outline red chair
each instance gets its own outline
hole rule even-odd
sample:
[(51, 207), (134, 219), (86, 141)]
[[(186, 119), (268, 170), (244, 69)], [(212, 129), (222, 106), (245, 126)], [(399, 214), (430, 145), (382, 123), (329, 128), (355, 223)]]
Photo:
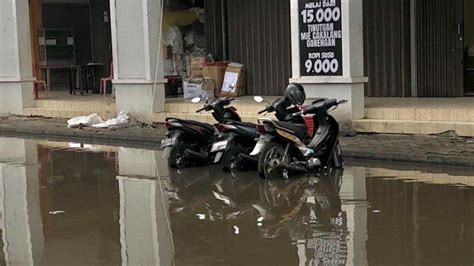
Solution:
[(34, 83), (34, 91), (35, 99), (38, 99), (39, 97), (39, 87), (42, 86), (43, 88), (43, 92), (44, 92), (46, 97), (48, 96), (48, 92), (46, 82), (42, 80), (36, 80), (35, 78)]
[(43, 80), (39, 80), (38, 81), (37, 76), (34, 65), (33, 67), (33, 75), (35, 79), (34, 82), (34, 92), (35, 100), (39, 98), (39, 87), (42, 86), (43, 88), (43, 93), (44, 91), (46, 98), (48, 95), (48, 88), (46, 82)]
[(100, 94), (102, 94), (106, 95), (107, 83), (108, 81), (112, 81), (114, 77), (113, 64), (113, 62), (111, 62), (110, 67), (110, 73), (108, 77), (101, 78), (100, 81)]

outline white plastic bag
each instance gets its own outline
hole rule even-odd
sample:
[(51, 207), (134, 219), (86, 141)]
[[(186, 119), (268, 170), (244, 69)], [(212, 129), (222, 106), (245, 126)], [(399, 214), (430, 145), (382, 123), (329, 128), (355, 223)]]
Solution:
[(92, 125), (93, 128), (110, 128), (123, 127), (128, 126), (130, 119), (128, 114), (126, 111), (122, 110), (123, 111), (120, 111), (117, 117), (117, 118), (110, 119), (104, 122)]
[(98, 124), (103, 123), (103, 121), (97, 113), (95, 113), (93, 114), (88, 116), (84, 116), (76, 117), (72, 118), (67, 121), (69, 129), (70, 128), (76, 128), (82, 125), (82, 126), (86, 127), (91, 126)]

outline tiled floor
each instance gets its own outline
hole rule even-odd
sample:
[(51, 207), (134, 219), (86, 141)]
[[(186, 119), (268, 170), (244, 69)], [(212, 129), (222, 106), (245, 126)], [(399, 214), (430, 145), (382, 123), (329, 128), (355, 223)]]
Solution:
[(353, 126), (356, 131), (363, 132), (409, 134), (437, 134), (449, 131), (454, 131), (461, 136), (474, 136), (474, 97), (464, 97), (460, 98), (366, 98), (365, 119), (354, 121)]
[(74, 95), (70, 95), (68, 91), (50, 91), (47, 98), (42, 97), (35, 101), (37, 107), (31, 108), (24, 108), (24, 115), (30, 115), (50, 117), (55, 117), (70, 118), (72, 117), (89, 115), (93, 113), (97, 113), (104, 119), (108, 119), (114, 117), (116, 112), (115, 101), (110, 95), (88, 94), (81, 96), (80, 94)]
[(443, 98), (380, 98), (366, 98), (365, 108), (406, 108), (429, 109), (448, 109), (452, 108), (459, 109), (474, 109), (474, 97)]
[[(357, 131), (371, 133), (422, 134), (436, 134), (453, 130), (462, 136), (474, 136), (474, 97), (464, 97), (460, 98), (366, 98), (365, 119), (353, 121), (353, 128)], [(114, 117), (116, 112), (115, 101), (110, 95), (105, 96), (96, 94), (83, 96), (77, 95), (69, 95), (68, 91), (52, 91), (47, 99), (40, 99), (36, 101), (37, 106), (33, 108), (28, 108), (24, 110), (24, 115), (39, 115), (49, 117), (63, 117), (67, 118), (94, 113), (98, 113), (103, 119)], [(152, 120), (156, 122), (164, 122), (167, 117), (175, 117), (183, 119), (190, 119), (210, 123), (216, 122), (210, 113), (196, 114), (196, 110), (202, 107), (203, 103), (194, 104), (189, 100), (181, 98), (168, 98), (166, 106), (166, 112), (154, 114)], [(257, 103), (253, 100), (253, 96), (244, 96), (238, 98), (233, 104), (239, 111), (244, 121), (249, 122), (255, 122), (259, 116), (258, 111), (262, 110), (267, 103)], [(263, 97), (266, 101), (271, 102), (278, 97)]]

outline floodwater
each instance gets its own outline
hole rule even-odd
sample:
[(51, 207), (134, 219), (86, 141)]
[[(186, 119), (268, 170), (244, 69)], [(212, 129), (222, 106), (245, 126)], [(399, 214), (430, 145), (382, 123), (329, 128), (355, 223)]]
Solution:
[(0, 138), (0, 264), (13, 265), (364, 265), (474, 265), (474, 172), (467, 169), (427, 169), (420, 166), (400, 165), (378, 165), (366, 162), (349, 163), (343, 172), (332, 172), (325, 176), (307, 176), (288, 180), (262, 181), (252, 172), (232, 176), (221, 172), (218, 167), (205, 167), (178, 172), (167, 169), (159, 151), (16, 139)]

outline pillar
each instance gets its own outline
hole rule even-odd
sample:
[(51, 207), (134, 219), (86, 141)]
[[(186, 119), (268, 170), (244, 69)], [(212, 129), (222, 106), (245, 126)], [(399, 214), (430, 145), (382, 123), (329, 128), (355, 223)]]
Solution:
[(7, 265), (34, 265), (41, 264), (41, 258), (44, 247), (44, 241), (40, 203), (40, 188), (38, 174), (38, 163), (36, 145), (34, 141), (15, 139), (0, 139), (0, 150), (3, 152), (0, 155), (0, 212), (2, 216), (0, 220), (0, 225), (2, 232), (2, 238), (5, 256), (4, 260)]
[(339, 107), (334, 114), (340, 120), (347, 121), (364, 118), (364, 84), (369, 80), (364, 76), (363, 37), (363, 0), (332, 0), (328, 1), (316, 0), (291, 0), (291, 11), (292, 77), (289, 82), (298, 82), (304, 86), (309, 99), (322, 97), (342, 99), (348, 99), (348, 103)]
[(28, 0), (2, 0), (0, 3), (0, 56), (1, 60), (0, 67), (0, 113), (22, 114), (25, 107), (34, 107), (32, 62), (30, 35), (30, 18)]
[[(112, 41), (113, 51), (114, 75), (113, 83), (116, 90), (116, 101), (117, 111), (126, 110), (136, 118), (144, 120), (150, 120), (152, 113), (164, 111), (165, 105), (164, 77), (163, 70), (161, 47), (159, 43), (161, 8), (161, 0), (145, 0), (141, 1), (125, 0), (110, 0)], [(154, 83), (157, 64), (157, 53), (158, 55), (158, 78), (156, 87)]]
[(120, 200), (120, 236), (122, 260), (122, 265), (173, 265), (174, 257), (174, 248), (170, 224), (168, 196), (166, 191), (170, 189), (168, 168), (164, 169), (166, 160), (162, 159), (163, 152), (124, 148), (119, 150), (119, 165), (120, 172), (117, 178), (119, 186)]

